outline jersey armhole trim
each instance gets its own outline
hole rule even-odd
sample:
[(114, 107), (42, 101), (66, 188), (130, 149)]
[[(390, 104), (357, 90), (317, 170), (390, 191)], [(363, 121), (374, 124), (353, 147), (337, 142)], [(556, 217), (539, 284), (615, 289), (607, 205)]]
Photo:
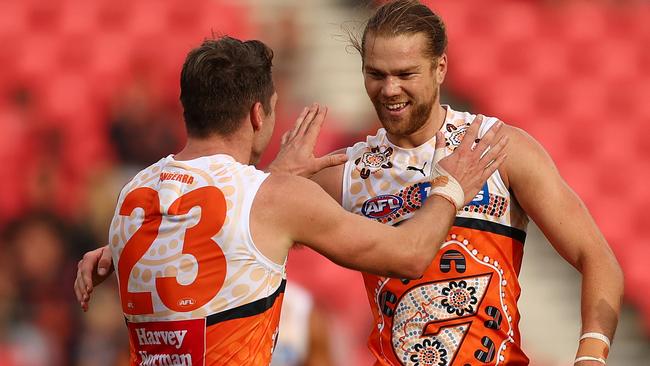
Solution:
[[(481, 125), (479, 129), (479, 138), (482, 138), (487, 132), (495, 123), (499, 121), (496, 117), (486, 117), (485, 118)], [(494, 183), (500, 187), (498, 188), (504, 191), (508, 191), (498, 169), (492, 174), (495, 178)]]
[(269, 173), (259, 172), (264, 175), (264, 176), (256, 182), (254, 186), (247, 190), (246, 194), (247, 194), (242, 213), (242, 227), (246, 233), (247, 245), (251, 251), (251, 252), (260, 262), (263, 265), (272, 271), (281, 274), (284, 279), (285, 277), (285, 268), (287, 260), (286, 256), (283, 264), (279, 264), (275, 262), (262, 253), (256, 246), (251, 234), (250, 225), (250, 214), (254, 200), (261, 186), (270, 175)]

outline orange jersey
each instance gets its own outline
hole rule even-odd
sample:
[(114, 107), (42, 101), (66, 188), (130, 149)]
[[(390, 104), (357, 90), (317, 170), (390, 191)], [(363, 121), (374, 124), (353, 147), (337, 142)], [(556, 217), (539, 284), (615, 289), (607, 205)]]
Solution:
[[(437, 365), (441, 366), (490, 365), (528, 365), (528, 360), (520, 347), (518, 300), (520, 293), (518, 280), (528, 219), (509, 192), (497, 171), (491, 177), (471, 203), (459, 211), (454, 224), (440, 250), (421, 278), (416, 280), (388, 278), (364, 273), (364, 280), (375, 323), (368, 344), (379, 365)], [(430, 187), (432, 160), (435, 149), (435, 138), (414, 149), (404, 149), (392, 144), (387, 138), (385, 130), (380, 129), (376, 135), (347, 149), (348, 158), (343, 179), (343, 205), (347, 210), (387, 224), (397, 225), (410, 217), (425, 201)], [(474, 117), (468, 113), (456, 112), (446, 105), (447, 115), (443, 124), (448, 154), (459, 145)], [(485, 118), (479, 134), (484, 134), (497, 119)]]
[(131, 353), (131, 365), (269, 365), (277, 334), (281, 307), (286, 280), (284, 265), (274, 263), (257, 250), (250, 234), (249, 217), (253, 200), (260, 186), (268, 175), (250, 166), (240, 164), (228, 155), (214, 155), (187, 161), (177, 161), (168, 156), (140, 172), (121, 192), (110, 231), (110, 242), (117, 275), (122, 306), (129, 330)]

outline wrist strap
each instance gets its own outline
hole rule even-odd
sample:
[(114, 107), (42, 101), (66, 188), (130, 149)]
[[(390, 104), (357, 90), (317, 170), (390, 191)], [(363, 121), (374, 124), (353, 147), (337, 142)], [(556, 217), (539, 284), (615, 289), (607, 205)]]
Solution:
[(433, 192), (432, 191), (431, 196), (435, 196), (433, 195), (440, 197), (444, 199), (448, 202), (455, 208), (456, 208), (456, 212), (458, 210), (456, 204), (452, 198), (451, 197), (440, 192)]
[(432, 164), (431, 178), (433, 178), (431, 182), (431, 190), (429, 194), (434, 195), (438, 195), (450, 201), (455, 207), (457, 211), (464, 207), (465, 199), (465, 195), (462, 187), (458, 181), (453, 176), (440, 166), (439, 161), (445, 157), (445, 147), (435, 149)]
[(464, 192), (458, 181), (441, 167), (437, 163), (434, 169), (435, 176), (431, 182), (431, 190), (430, 194), (435, 195), (439, 195), (447, 199), (454, 204), (456, 210), (460, 210), (464, 206), (465, 196)]
[(450, 175), (440, 168), (437, 168), (441, 174), (431, 181), (431, 195), (439, 195), (449, 200), (455, 207), (456, 211), (460, 210), (464, 205), (464, 193), (462, 188), (458, 182)]
[(576, 358), (574, 361), (574, 365), (579, 362), (584, 361), (594, 361), (604, 364), (602, 365), (606, 365), (606, 361), (604, 359), (595, 357), (587, 356), (583, 356)]
[(611, 345), (610, 339), (607, 336), (601, 333), (593, 332), (587, 332), (589, 333), (585, 333), (578, 339), (581, 341), (588, 338), (598, 339), (606, 344), (609, 349)]

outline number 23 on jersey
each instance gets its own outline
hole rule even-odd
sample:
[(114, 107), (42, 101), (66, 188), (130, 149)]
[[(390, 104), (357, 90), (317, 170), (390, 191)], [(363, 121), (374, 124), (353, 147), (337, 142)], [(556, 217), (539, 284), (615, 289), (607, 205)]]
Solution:
[[(182, 256), (193, 256), (196, 262), (196, 277), (190, 284), (180, 284), (176, 276), (164, 276), (162, 271), (158, 271), (159, 275), (155, 278), (155, 291), (160, 301), (167, 309), (177, 312), (186, 312), (195, 310), (203, 306), (216, 296), (223, 285), (226, 273), (226, 261), (222, 249), (212, 238), (219, 233), (224, 224), (227, 210), (223, 193), (216, 187), (208, 186), (193, 190), (177, 198), (169, 207), (166, 213), (161, 212), (159, 193), (155, 190), (147, 187), (138, 188), (128, 193), (119, 211), (120, 216), (131, 216), (136, 209), (142, 209), (144, 213), (141, 225), (125, 244), (117, 262), (119, 288), (123, 312), (132, 315), (145, 315), (155, 313), (152, 291), (130, 292), (129, 281), (138, 281), (132, 274), (133, 269), (158, 238), (161, 225), (166, 230), (177, 230), (182, 244)], [(200, 208), (200, 217), (195, 225), (188, 227), (185, 222), (194, 218), (189, 211), (196, 207)], [(163, 225), (163, 220), (168, 217), (174, 219), (169, 227)]]

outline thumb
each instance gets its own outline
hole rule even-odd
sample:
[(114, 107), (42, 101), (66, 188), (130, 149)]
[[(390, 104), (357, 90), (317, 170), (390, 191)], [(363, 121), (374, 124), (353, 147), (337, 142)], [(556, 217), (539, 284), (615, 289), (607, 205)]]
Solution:
[(332, 155), (327, 155), (320, 158), (316, 159), (316, 166), (319, 171), (326, 168), (335, 166), (343, 164), (348, 160), (347, 154), (330, 154)]
[(436, 138), (435, 151), (433, 159), (433, 165), (437, 164), (441, 159), (445, 157), (445, 153), (446, 141), (444, 134), (440, 131), (439, 130), (436, 134)]

